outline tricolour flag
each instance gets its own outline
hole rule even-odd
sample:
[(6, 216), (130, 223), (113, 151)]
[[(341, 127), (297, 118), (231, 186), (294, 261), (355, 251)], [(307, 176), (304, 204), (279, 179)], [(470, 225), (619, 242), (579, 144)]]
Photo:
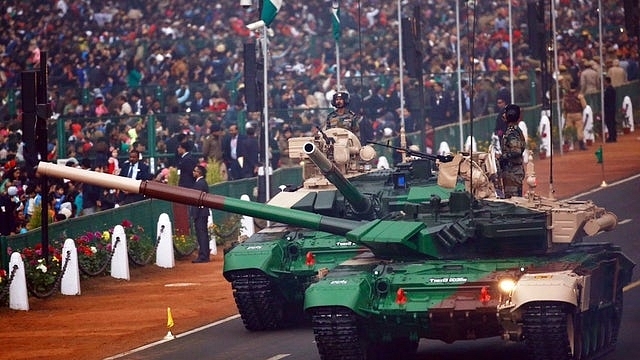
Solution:
[(339, 7), (335, 1), (333, 6), (332, 4), (331, 14), (332, 12), (332, 24), (333, 36), (336, 41), (339, 41), (341, 36), (340, 21), (340, 12)]
[(261, 19), (267, 27), (272, 23), (276, 16), (282, 4), (283, 0), (264, 0), (261, 15)]

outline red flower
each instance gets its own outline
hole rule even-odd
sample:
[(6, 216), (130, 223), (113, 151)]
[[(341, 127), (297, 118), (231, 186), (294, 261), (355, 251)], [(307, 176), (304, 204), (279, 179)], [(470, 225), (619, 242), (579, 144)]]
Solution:
[(122, 221), (121, 225), (125, 228), (129, 228), (133, 227), (133, 223), (130, 221), (125, 219), (125, 220)]

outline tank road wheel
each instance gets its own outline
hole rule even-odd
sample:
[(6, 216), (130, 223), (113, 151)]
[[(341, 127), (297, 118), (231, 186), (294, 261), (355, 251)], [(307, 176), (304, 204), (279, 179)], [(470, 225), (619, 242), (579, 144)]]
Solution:
[(234, 298), (246, 330), (255, 331), (270, 330), (280, 328), (283, 324), (285, 301), (281, 294), (275, 287), (272, 282), (264, 273), (257, 271), (248, 271), (244, 272), (238, 272), (233, 274), (232, 286)]
[(571, 308), (562, 303), (556, 302), (535, 302), (527, 305), (523, 319), (523, 329), (524, 341), (528, 351), (530, 360), (572, 360), (571, 347), (571, 341), (576, 345), (575, 323), (570, 312)]
[(361, 340), (360, 333), (356, 314), (349, 309), (341, 307), (320, 307), (314, 309), (312, 313), (312, 324), (318, 351), (322, 360), (362, 360), (367, 359), (366, 345)]

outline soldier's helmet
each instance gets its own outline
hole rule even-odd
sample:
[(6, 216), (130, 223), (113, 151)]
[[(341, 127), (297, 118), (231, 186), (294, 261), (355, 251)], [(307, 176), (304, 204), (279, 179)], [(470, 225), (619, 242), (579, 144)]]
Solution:
[(343, 91), (339, 91), (339, 92), (334, 93), (332, 98), (331, 105), (335, 107), (337, 107), (337, 99), (342, 99), (344, 102), (345, 106), (348, 106), (349, 104), (349, 93)]
[(520, 108), (518, 105), (512, 104), (508, 104), (504, 109), (504, 115), (507, 122), (518, 122), (520, 118), (520, 112), (521, 114)]

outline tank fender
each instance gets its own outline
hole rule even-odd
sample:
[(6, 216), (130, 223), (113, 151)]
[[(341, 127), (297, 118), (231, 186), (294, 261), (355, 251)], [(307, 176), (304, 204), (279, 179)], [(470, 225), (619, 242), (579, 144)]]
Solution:
[(235, 246), (232, 250), (227, 253), (224, 258), (223, 275), (230, 282), (228, 275), (232, 272), (238, 270), (256, 269), (261, 271), (270, 276), (276, 276), (276, 272), (271, 270), (280, 269), (284, 254), (285, 249), (277, 242), (245, 242)]
[(361, 309), (367, 308), (367, 302), (371, 297), (373, 290), (373, 283), (371, 279), (363, 275), (355, 276), (352, 274), (348, 277), (335, 277), (329, 276), (316, 283), (312, 284), (305, 292), (304, 309), (307, 312), (317, 307), (324, 307), (328, 306), (335, 307), (345, 307), (362, 316), (367, 316)]
[(568, 303), (580, 308), (582, 312), (589, 308), (589, 296), (584, 295), (589, 293), (590, 281), (590, 276), (582, 276), (570, 271), (555, 272), (531, 274), (525, 274), (519, 279), (514, 288), (511, 295), (512, 311), (516, 311), (522, 306), (530, 302), (543, 301), (555, 301)]

